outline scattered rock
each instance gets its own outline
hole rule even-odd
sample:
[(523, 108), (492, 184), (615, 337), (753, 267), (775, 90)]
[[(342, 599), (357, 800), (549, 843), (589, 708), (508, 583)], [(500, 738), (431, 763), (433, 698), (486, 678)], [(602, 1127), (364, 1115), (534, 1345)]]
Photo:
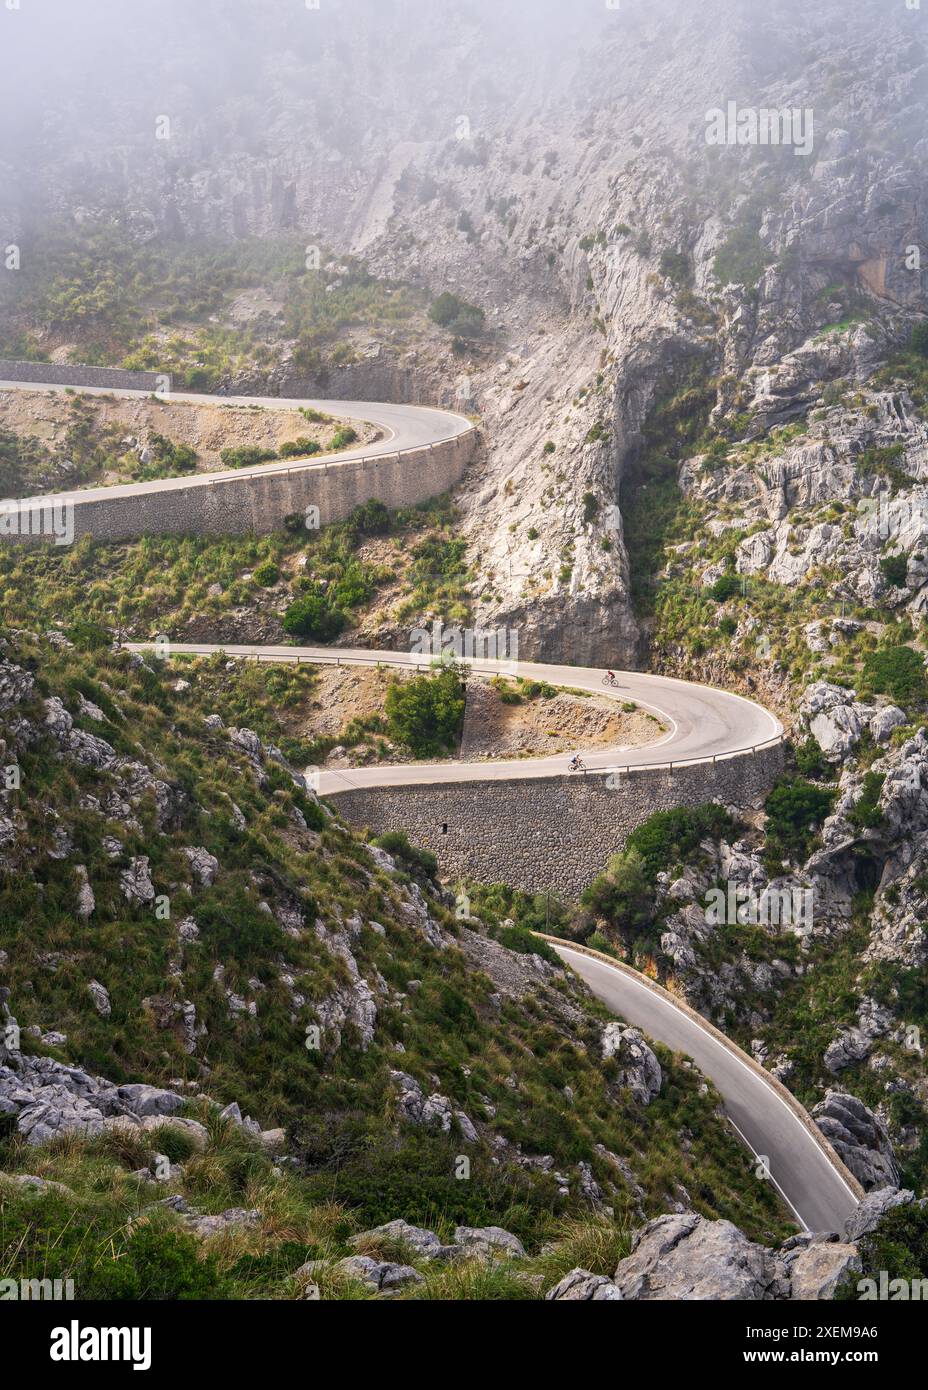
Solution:
[(622, 1301), (622, 1293), (614, 1282), (605, 1276), (593, 1274), (580, 1268), (574, 1268), (562, 1280), (545, 1294), (545, 1301)]
[(602, 1049), (604, 1059), (616, 1057), (620, 1065), (619, 1084), (630, 1090), (639, 1103), (646, 1106), (659, 1094), (662, 1083), (662, 1071), (656, 1056), (644, 1040), (640, 1031), (615, 1021), (611, 1021), (604, 1026), (602, 1036)]
[(462, 1253), (463, 1247), (457, 1244), (445, 1245), (435, 1233), (429, 1230), (412, 1225), (401, 1219), (397, 1219), (359, 1234), (348, 1242), (352, 1245), (359, 1245), (372, 1240), (384, 1239), (408, 1247), (419, 1258), (426, 1260), (446, 1261), (455, 1259)]
[(389, 1294), (396, 1292), (409, 1284), (424, 1282), (422, 1275), (412, 1267), (388, 1262), (380, 1262), (363, 1255), (348, 1256), (337, 1262), (334, 1267), (354, 1279), (382, 1293)]
[(75, 865), (75, 873), (78, 883), (77, 915), (85, 921), (93, 914), (96, 906), (95, 899), (89, 880), (87, 869), (85, 865)]
[(843, 1092), (829, 1090), (824, 1099), (815, 1106), (811, 1113), (822, 1133), (829, 1139), (839, 1156), (866, 1190), (898, 1185), (899, 1175), (887, 1130), (881, 1121), (856, 1097)]
[(510, 1233), (496, 1226), (480, 1228), (458, 1227), (455, 1231), (455, 1243), (463, 1247), (465, 1254), (489, 1260), (497, 1257), (514, 1258), (525, 1258), (526, 1253), (521, 1241)]
[(153, 902), (155, 897), (155, 890), (150, 873), (148, 856), (133, 857), (128, 868), (120, 873), (120, 883), (123, 894), (129, 902), (147, 905)]
[(255, 1209), (231, 1208), (218, 1215), (193, 1215), (186, 1217), (185, 1223), (193, 1234), (205, 1238), (221, 1234), (231, 1229), (243, 1227), (247, 1228), (259, 1225), (261, 1221), (261, 1213)]
[(103, 1017), (109, 1017), (111, 1013), (111, 1003), (108, 991), (99, 981), (91, 980), (87, 987), (94, 1006), (99, 1014)]

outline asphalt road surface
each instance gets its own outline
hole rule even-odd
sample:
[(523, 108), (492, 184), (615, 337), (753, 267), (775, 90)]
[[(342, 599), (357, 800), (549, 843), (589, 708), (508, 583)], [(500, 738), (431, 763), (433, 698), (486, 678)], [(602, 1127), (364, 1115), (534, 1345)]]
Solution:
[[(596, 692), (623, 701), (631, 701), (656, 714), (668, 727), (653, 743), (628, 749), (574, 750), (591, 772), (725, 756), (772, 741), (782, 735), (782, 724), (762, 706), (740, 696), (679, 680), (636, 672), (616, 672), (616, 686), (603, 685), (604, 671), (572, 666), (484, 660), (463, 663), (482, 673), (502, 673)], [(529, 779), (566, 773), (573, 753), (549, 757), (472, 763), (450, 760), (432, 764), (414, 763), (322, 771), (318, 790), (325, 795), (350, 788), (430, 783)], [(400, 652), (380, 652), (342, 648), (171, 643), (166, 652), (171, 656), (208, 656), (219, 652), (269, 662), (342, 663), (430, 668), (430, 657)], [(126, 644), (131, 651), (151, 650), (154, 643)]]
[[(211, 485), (218, 480), (270, 474), (276, 471), (329, 468), (358, 459), (389, 455), (446, 441), (469, 431), (474, 425), (466, 417), (444, 410), (391, 403), (208, 395), (173, 391), (158, 397), (168, 402), (183, 402), (220, 407), (224, 406), (261, 407), (275, 410), (309, 408), (340, 418), (363, 421), (377, 426), (384, 434), (381, 440), (331, 455), (289, 460), (240, 469), (224, 470), (108, 487), (82, 488), (71, 494), (83, 499), (116, 498), (144, 492), (153, 493)], [(148, 398), (152, 393), (144, 391), (78, 387), (79, 394), (112, 396), (125, 399)], [(68, 389), (63, 385), (0, 381), (0, 390), (30, 390), (62, 394)], [(22, 500), (37, 501), (37, 496)]]
[[(609, 1008), (648, 1035), (691, 1057), (722, 1094), (730, 1119), (747, 1145), (769, 1163), (770, 1178), (802, 1225), (812, 1230), (839, 1229), (858, 1201), (855, 1192), (775, 1087), (689, 1015), (652, 989), (647, 982), (562, 945), (557, 951)], [(626, 749), (575, 750), (590, 771), (724, 757), (780, 738), (783, 729), (773, 714), (743, 697), (682, 681), (635, 672), (617, 672), (614, 687), (603, 684), (604, 671), (568, 666), (478, 659), (467, 663), (482, 674), (502, 673), (602, 693), (642, 706), (662, 719), (666, 729), (649, 745)], [(273, 409), (311, 407), (335, 416), (371, 422), (382, 431), (382, 440), (332, 456), (326, 466), (420, 447), (452, 438), (472, 428), (465, 417), (441, 410), (376, 402), (286, 400), (279, 398), (221, 397), (172, 392), (169, 399), (216, 405), (265, 406)], [(321, 772), (320, 792), (325, 795), (349, 787), (537, 778), (567, 772), (571, 754), (548, 758), (469, 763), (451, 760), (434, 764), (417, 763)], [(430, 667), (428, 655), (345, 649), (169, 643), (167, 655), (209, 656), (217, 652), (264, 661)], [(208, 484), (219, 478), (273, 472), (274, 465), (104, 488), (80, 489), (85, 497), (117, 497), (142, 489), (155, 492)], [(0, 382), (0, 388), (61, 392), (66, 388), (45, 383)], [(81, 388), (85, 393), (137, 397), (149, 393)], [(286, 468), (319, 468), (322, 459), (288, 460)], [(149, 650), (154, 644), (127, 644), (132, 650)]]
[(649, 987), (648, 982), (570, 948), (551, 943), (563, 960), (585, 981), (595, 995), (626, 1022), (641, 1029), (645, 1035), (689, 1056), (722, 1094), (727, 1114), (744, 1142), (758, 1155), (767, 1158), (770, 1178), (802, 1226), (813, 1231), (840, 1231), (860, 1199), (774, 1085), (689, 1015)]

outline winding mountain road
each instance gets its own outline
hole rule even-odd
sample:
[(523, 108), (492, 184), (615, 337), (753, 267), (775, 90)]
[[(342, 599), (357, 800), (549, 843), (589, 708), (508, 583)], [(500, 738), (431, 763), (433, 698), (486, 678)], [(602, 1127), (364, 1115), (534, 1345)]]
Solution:
[(547, 938), (562, 960), (584, 980), (590, 989), (609, 1009), (653, 1039), (690, 1056), (705, 1076), (711, 1079), (722, 1096), (728, 1116), (745, 1144), (761, 1159), (771, 1181), (804, 1229), (815, 1231), (840, 1231), (862, 1196), (859, 1186), (801, 1106), (760, 1066), (704, 1020), (636, 971), (551, 938)]
[[(764, 1162), (769, 1179), (803, 1228), (840, 1231), (862, 1195), (859, 1186), (801, 1106), (772, 1076), (692, 1010), (639, 972), (550, 937), (552, 947), (609, 1009), (647, 1035), (692, 1058), (721, 1094), (730, 1120), (747, 1147)], [(667, 727), (654, 743), (634, 748), (581, 753), (592, 774), (619, 767), (641, 768), (731, 757), (782, 738), (782, 725), (770, 712), (744, 697), (687, 682), (636, 672), (616, 672), (617, 685), (603, 686), (604, 671), (570, 666), (475, 659), (463, 663), (477, 674), (504, 674), (592, 691), (623, 701), (632, 701), (659, 716)], [(571, 754), (556, 757), (488, 762), (413, 763), (321, 772), (316, 790), (330, 796), (354, 786), (385, 787), (403, 784), (439, 784), (537, 778), (566, 773)], [(166, 648), (153, 643), (128, 643), (126, 648), (138, 652), (160, 651), (167, 657), (208, 657), (218, 654), (270, 663), (336, 664), (430, 669), (429, 658), (411, 653), (311, 647), (169, 643)]]
[[(156, 397), (166, 403), (184, 403), (216, 407), (231, 406), (273, 409), (314, 409), (336, 417), (364, 421), (382, 430), (383, 439), (329, 455), (317, 455), (233, 470), (221, 470), (127, 484), (79, 489), (69, 493), (44, 494), (20, 499), (33, 505), (64, 495), (92, 501), (184, 490), (201, 486), (211, 486), (223, 480), (270, 476), (279, 471), (322, 470), (361, 460), (391, 455), (444, 442), (474, 430), (473, 423), (465, 417), (443, 409), (387, 403), (297, 399), (272, 397), (221, 396), (173, 391)], [(97, 387), (74, 387), (38, 382), (0, 381), (0, 391), (9, 390), (48, 392), (63, 394), (70, 389), (85, 395), (109, 396), (121, 399), (151, 399), (153, 393), (138, 390)]]
[[(463, 658), (461, 664), (478, 674), (502, 674), (590, 691), (641, 706), (662, 720), (667, 730), (652, 743), (631, 748), (577, 750), (590, 773), (722, 759), (776, 742), (784, 733), (779, 719), (761, 706), (741, 696), (684, 681), (637, 672), (616, 672), (616, 686), (603, 685), (604, 671), (564, 665)], [(387, 764), (364, 768), (321, 770), (317, 789), (323, 796), (350, 788), (445, 783), (527, 780), (566, 773), (573, 753), (549, 757), (492, 761)], [(160, 649), (170, 656), (205, 657), (223, 653), (231, 657), (274, 663), (337, 664), (430, 669), (430, 657), (412, 653), (341, 648), (180, 643), (171, 641)], [(160, 648), (158, 643), (126, 643), (127, 649), (141, 652)]]
[[(771, 1179), (802, 1226), (810, 1229), (839, 1229), (860, 1198), (860, 1189), (796, 1101), (759, 1066), (681, 1002), (636, 972), (568, 943), (551, 941), (554, 948), (609, 1008), (649, 1036), (691, 1056), (719, 1090), (733, 1124), (751, 1151), (764, 1157)], [(619, 672), (614, 688), (603, 685), (603, 672), (570, 666), (477, 659), (463, 662), (477, 673), (517, 676), (596, 692), (636, 704), (655, 714), (665, 726), (652, 744), (631, 748), (577, 750), (592, 775), (614, 769), (658, 767), (731, 758), (781, 740), (783, 731), (778, 719), (759, 705), (738, 695), (672, 679), (635, 672)], [(277, 398), (221, 397), (171, 392), (169, 399), (196, 404), (312, 408), (334, 415), (371, 422), (384, 433), (380, 441), (324, 459), (287, 460), (286, 469), (336, 467), (341, 463), (414, 449), (451, 439), (473, 428), (465, 417), (429, 408), (371, 402), (284, 400)], [(570, 754), (547, 758), (483, 762), (451, 761), (320, 771), (318, 791), (329, 796), (352, 787), (383, 787), (414, 783), (482, 782), (546, 777), (567, 773)], [(258, 661), (430, 668), (429, 657), (410, 653), (309, 647), (148, 642), (125, 644), (130, 651), (160, 650), (166, 656), (206, 657), (219, 653)], [(282, 465), (271, 465), (79, 491), (81, 496), (104, 500), (143, 491), (158, 492), (208, 485), (225, 477), (269, 474)], [(0, 381), (0, 389), (65, 391), (64, 385)], [(77, 387), (86, 394), (146, 397), (149, 392)]]

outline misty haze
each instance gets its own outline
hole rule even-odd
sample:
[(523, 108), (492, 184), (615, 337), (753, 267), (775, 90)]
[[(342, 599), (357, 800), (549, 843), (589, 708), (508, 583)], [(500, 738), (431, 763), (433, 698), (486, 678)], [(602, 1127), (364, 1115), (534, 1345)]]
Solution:
[[(263, 1337), (263, 1303), (609, 1301), (711, 1304), (713, 1360), (888, 1364), (907, 1342), (874, 1305), (928, 1298), (928, 379), (927, 254), (928, 0), (460, 0), (0, 0), (0, 1301), (70, 1305), (20, 1325), (42, 1362), (114, 1361), (163, 1373), (179, 1326), (216, 1347)], [(689, 1313), (664, 1308), (660, 1330), (689, 1331)]]

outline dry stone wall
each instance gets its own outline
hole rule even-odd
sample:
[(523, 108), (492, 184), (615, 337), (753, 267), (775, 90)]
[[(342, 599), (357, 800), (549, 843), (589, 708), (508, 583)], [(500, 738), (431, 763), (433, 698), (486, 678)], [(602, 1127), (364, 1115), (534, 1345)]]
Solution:
[[(321, 526), (346, 519), (356, 506), (376, 498), (392, 509), (414, 505), (451, 489), (460, 481), (475, 449), (476, 431), (469, 431), (453, 439), (423, 448), (345, 462), (322, 462), (309, 465), (270, 465), (262, 471), (214, 479), (178, 480), (111, 491), (112, 495), (83, 496), (79, 490), (67, 496), (74, 508), (74, 537), (88, 534), (102, 541), (128, 540), (147, 534), (221, 534), (266, 533), (279, 529), (287, 517), (318, 506)], [(9, 537), (20, 543), (47, 544), (51, 536), (46, 532)]]
[(117, 390), (170, 391), (172, 379), (170, 374), (78, 365), (25, 362), (0, 359), (0, 380), (68, 386), (78, 389), (91, 387)]
[(620, 774), (615, 790), (608, 786), (605, 774), (570, 775), (524, 780), (411, 785), (343, 790), (327, 798), (344, 820), (377, 834), (403, 829), (414, 843), (436, 853), (443, 874), (469, 876), (486, 883), (505, 882), (527, 891), (549, 889), (567, 898), (575, 898), (624, 844), (630, 832), (656, 811), (700, 804), (713, 799), (744, 810), (761, 802), (783, 764), (782, 744), (751, 754), (673, 769), (641, 770)]

